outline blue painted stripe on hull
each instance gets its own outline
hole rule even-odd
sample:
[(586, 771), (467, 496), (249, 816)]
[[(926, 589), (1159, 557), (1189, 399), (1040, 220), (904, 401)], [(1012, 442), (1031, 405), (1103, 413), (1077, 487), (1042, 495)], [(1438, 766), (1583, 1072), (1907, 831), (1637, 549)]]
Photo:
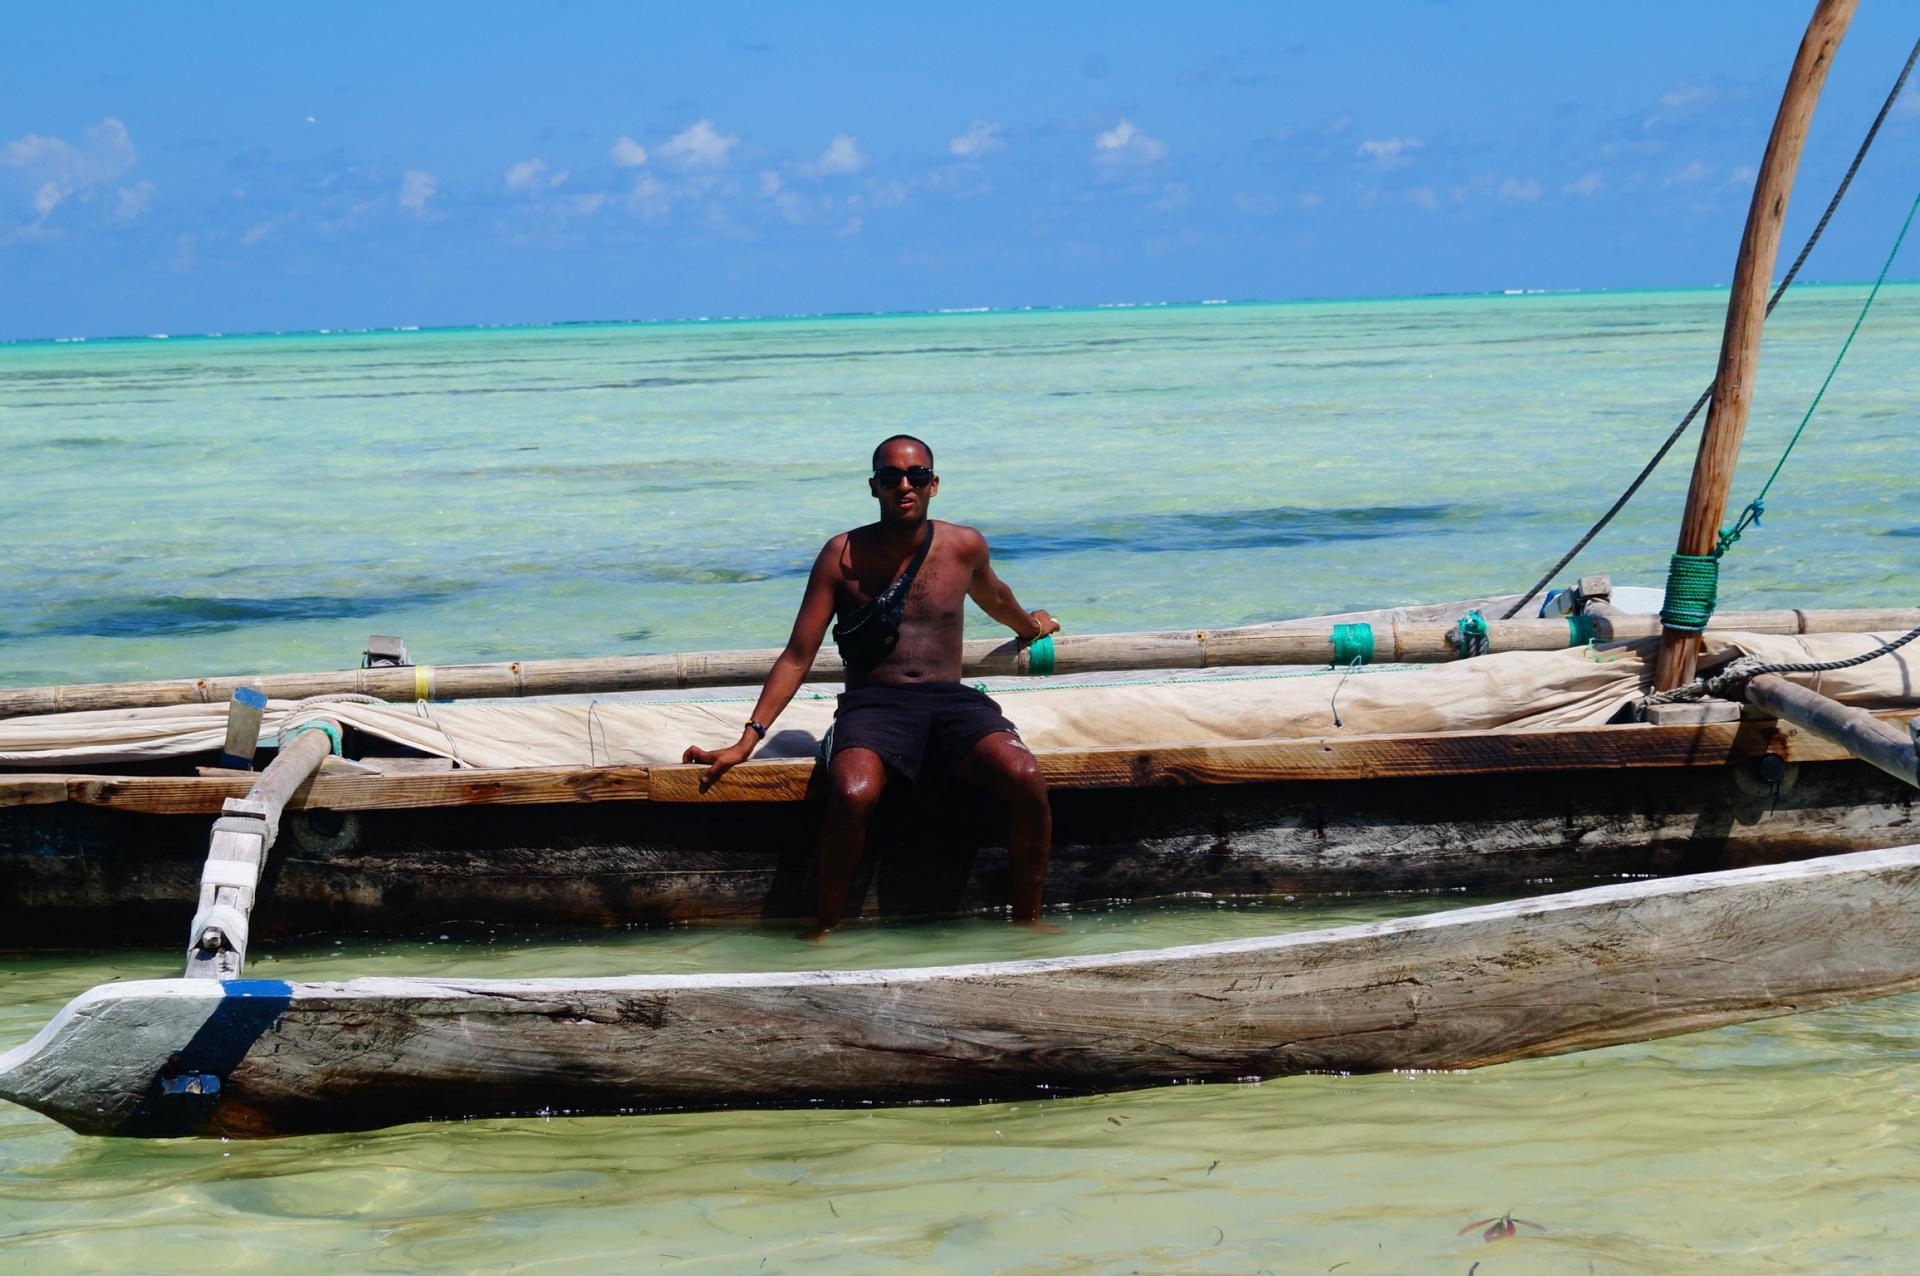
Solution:
[(170, 1056), (153, 1079), (143, 1099), (115, 1133), (134, 1137), (176, 1137), (207, 1132), (225, 1091), (228, 1076), (261, 1037), (276, 1024), (292, 1002), (292, 985), (282, 980), (233, 980), (220, 984), (222, 996), (191, 1039)]

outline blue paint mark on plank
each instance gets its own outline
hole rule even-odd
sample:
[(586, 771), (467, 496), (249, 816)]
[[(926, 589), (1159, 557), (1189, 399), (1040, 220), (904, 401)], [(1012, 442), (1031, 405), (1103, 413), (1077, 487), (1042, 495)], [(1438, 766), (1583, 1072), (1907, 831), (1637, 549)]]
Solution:
[(239, 687), (233, 693), (233, 700), (252, 708), (264, 710), (267, 704), (267, 697), (265, 693), (253, 688)]
[(228, 1078), (262, 1036), (271, 1030), (291, 1004), (292, 986), (284, 980), (230, 980), (219, 985), (222, 995), (191, 1040), (170, 1056), (151, 1082), (146, 1095), (117, 1133), (132, 1136), (159, 1137), (180, 1136), (205, 1132), (228, 1087)]

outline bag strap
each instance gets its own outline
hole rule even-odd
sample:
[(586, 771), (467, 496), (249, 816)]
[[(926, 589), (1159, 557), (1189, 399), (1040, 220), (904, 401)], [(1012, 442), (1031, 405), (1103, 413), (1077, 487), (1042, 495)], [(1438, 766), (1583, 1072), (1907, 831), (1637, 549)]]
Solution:
[(929, 519), (926, 537), (914, 556), (901, 579), (900, 587), (902, 600), (911, 589), (913, 581), (928, 555), (934, 538), (935, 524)]

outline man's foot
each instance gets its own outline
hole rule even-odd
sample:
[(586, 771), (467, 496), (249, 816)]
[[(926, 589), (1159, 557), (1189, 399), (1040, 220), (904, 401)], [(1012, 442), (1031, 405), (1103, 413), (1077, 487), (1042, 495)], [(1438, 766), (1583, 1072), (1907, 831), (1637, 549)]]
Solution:
[(833, 927), (816, 927), (799, 933), (795, 937), (802, 942), (816, 945), (822, 943), (833, 930)]
[(1039, 919), (1016, 920), (1012, 923), (1035, 934), (1048, 936), (1061, 935), (1066, 933), (1063, 928)]

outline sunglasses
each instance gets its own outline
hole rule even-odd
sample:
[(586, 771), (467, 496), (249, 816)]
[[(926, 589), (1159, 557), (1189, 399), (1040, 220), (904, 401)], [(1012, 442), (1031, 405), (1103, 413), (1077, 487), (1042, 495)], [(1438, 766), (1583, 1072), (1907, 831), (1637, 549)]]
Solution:
[(905, 468), (891, 467), (878, 468), (871, 477), (883, 488), (895, 488), (901, 478), (905, 477), (913, 488), (923, 488), (928, 486), (936, 476), (930, 468), (919, 466)]

